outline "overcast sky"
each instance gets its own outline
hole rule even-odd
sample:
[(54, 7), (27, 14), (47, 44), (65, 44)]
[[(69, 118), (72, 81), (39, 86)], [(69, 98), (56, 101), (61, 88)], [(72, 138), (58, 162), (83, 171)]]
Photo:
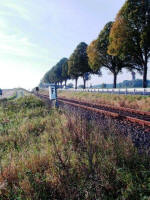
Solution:
[[(107, 22), (114, 20), (116, 14), (125, 1), (123, 0), (55, 0), (0, 0), (0, 87), (3, 88), (24, 87), (28, 89), (36, 86), (44, 74), (63, 57), (69, 57), (70, 55), (78, 44), (83, 41), (89, 44), (92, 40), (96, 38), (101, 30)], [(112, 83), (112, 76), (107, 72), (103, 71), (103, 77), (99, 78), (95, 77), (90, 80), (88, 84), (92, 82), (96, 84), (105, 82)], [(131, 79), (131, 75), (128, 73), (124, 73), (118, 77), (118, 81), (125, 79)]]

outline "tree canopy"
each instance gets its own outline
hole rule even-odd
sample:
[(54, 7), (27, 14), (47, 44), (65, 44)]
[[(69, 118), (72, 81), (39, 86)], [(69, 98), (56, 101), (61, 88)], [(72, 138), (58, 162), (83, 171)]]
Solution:
[(63, 65), (69, 60), (66, 58), (62, 58), (54, 67), (54, 71), (55, 81), (58, 82), (62, 83), (63, 81), (67, 79), (66, 78), (64, 79), (63, 74), (62, 76), (63, 69)]
[(96, 71), (99, 70), (100, 66), (99, 61), (99, 54), (97, 44), (98, 44), (97, 40), (94, 40), (94, 42), (93, 40), (89, 46), (88, 45), (87, 52), (89, 60), (88, 61), (91, 68), (94, 72), (98, 72)]
[(138, 66), (143, 69), (143, 87), (147, 87), (147, 67), (148, 61), (150, 57), (150, 1), (148, 0), (127, 0), (117, 15), (115, 22), (112, 27), (110, 35), (110, 44), (108, 49), (108, 53), (115, 56), (117, 55), (121, 57), (127, 56), (128, 55), (132, 56), (133, 59), (137, 66)]
[(61, 74), (62, 78), (65, 82), (65, 87), (66, 85), (67, 80), (70, 78), (70, 77), (68, 73), (68, 59), (66, 59), (64, 63), (62, 65), (62, 73)]
[(100, 33), (97, 39), (92, 42), (88, 48), (87, 53), (88, 51), (89, 61), (90, 67), (94, 70), (98, 70), (103, 67), (107, 69), (113, 74), (114, 78), (114, 86), (112, 87), (116, 88), (117, 75), (121, 72), (124, 67), (132, 69), (131, 61), (130, 59), (126, 57), (123, 59), (117, 56), (114, 56), (110, 55), (107, 53), (109, 44), (109, 37), (111, 28), (113, 24), (113, 22), (110, 22), (106, 24), (104, 28)]
[(50, 70), (47, 72), (46, 72), (41, 82), (44, 83), (49, 83), (50, 81), (49, 76)]
[(85, 44), (87, 43), (81, 42), (76, 48), (73, 53), (70, 57), (68, 61), (68, 70), (70, 77), (76, 80), (76, 83), (75, 88), (77, 88), (77, 81), (80, 76), (82, 76), (84, 81), (84, 86), (85, 88), (85, 83), (86, 81), (85, 76), (86, 78), (85, 73), (90, 72), (92, 71), (88, 63), (87, 46), (89, 45)]
[(90, 77), (90, 75), (94, 73), (100, 75), (101, 75), (101, 69), (105, 68), (113, 74), (114, 78), (114, 89), (116, 86), (117, 77), (124, 67), (132, 72), (136, 70), (143, 73), (143, 88), (147, 87), (147, 78), (148, 64), (150, 56), (150, 0), (126, 0), (126, 1), (118, 13), (116, 17), (115, 22), (108, 22), (100, 33), (97, 39), (91, 42), (89, 46), (84, 42), (82, 42), (76, 47), (74, 51), (71, 55), (69, 59), (65, 58), (62, 59), (53, 67), (45, 74), (41, 82), (48, 83), (61, 83), (65, 80), (65, 86), (68, 79), (75, 79), (75, 88), (77, 88), (77, 82), (79, 77), (83, 77), (84, 87), (85, 89), (86, 82)]
[(68, 59), (66, 58), (62, 58), (59, 62), (48, 71), (44, 76), (41, 82), (44, 83), (62, 83), (64, 80), (66, 84), (67, 79), (69, 79), (68, 72), (68, 63), (67, 65)]

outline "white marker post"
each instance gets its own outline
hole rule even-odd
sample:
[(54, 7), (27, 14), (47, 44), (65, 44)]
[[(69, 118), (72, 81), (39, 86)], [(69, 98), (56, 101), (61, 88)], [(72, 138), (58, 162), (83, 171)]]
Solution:
[(50, 84), (49, 87), (49, 98), (51, 101), (55, 101), (55, 107), (57, 108), (58, 107), (57, 96), (57, 85), (55, 84)]

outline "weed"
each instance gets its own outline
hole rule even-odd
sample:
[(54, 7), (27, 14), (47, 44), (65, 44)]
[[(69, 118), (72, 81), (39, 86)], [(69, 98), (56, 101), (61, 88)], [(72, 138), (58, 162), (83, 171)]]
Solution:
[(59, 91), (58, 96), (63, 97), (71, 98), (79, 100), (82, 100), (93, 103), (99, 103), (111, 105), (125, 107), (131, 108), (139, 110), (148, 111), (150, 111), (150, 98), (149, 96), (145, 96), (137, 95), (136, 96), (132, 95), (128, 95), (104, 94), (97, 93), (83, 92)]
[(0, 109), (1, 123), (6, 124), (1, 127), (0, 144), (0, 199), (5, 200), (19, 199), (38, 200), (47, 200), (51, 199), (58, 200), (76, 200), (80, 199), (84, 200), (103, 199), (116, 199), (120, 200), (129, 199), (141, 200), (150, 198), (150, 161), (148, 155), (144, 154), (142, 156), (138, 154), (136, 149), (132, 144), (131, 139), (116, 133), (111, 126), (106, 135), (106, 131), (102, 130), (92, 122), (90, 123), (82, 119), (67, 115), (62, 112), (50, 110), (37, 98), (32, 96), (23, 98), (10, 102), (6, 102), (5, 106), (1, 105)]

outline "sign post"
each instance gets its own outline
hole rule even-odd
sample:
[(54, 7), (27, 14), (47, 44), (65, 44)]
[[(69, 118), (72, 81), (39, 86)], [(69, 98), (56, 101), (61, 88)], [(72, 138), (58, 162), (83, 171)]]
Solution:
[(51, 101), (55, 101), (55, 107), (58, 108), (57, 94), (57, 85), (55, 84), (50, 84), (49, 87), (49, 98)]

